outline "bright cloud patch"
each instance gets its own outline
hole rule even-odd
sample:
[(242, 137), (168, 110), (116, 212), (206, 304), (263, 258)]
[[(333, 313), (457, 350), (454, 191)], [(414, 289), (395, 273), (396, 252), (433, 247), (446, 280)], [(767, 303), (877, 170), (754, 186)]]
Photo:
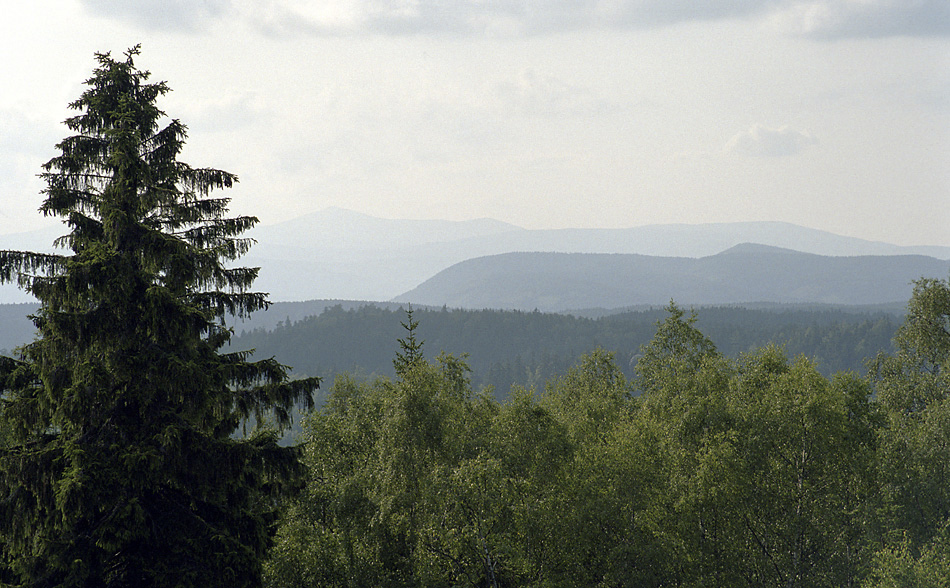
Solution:
[(781, 157), (794, 155), (817, 143), (817, 139), (806, 132), (793, 129), (787, 126), (773, 129), (757, 125), (732, 137), (726, 144), (725, 151), (747, 155), (766, 157)]

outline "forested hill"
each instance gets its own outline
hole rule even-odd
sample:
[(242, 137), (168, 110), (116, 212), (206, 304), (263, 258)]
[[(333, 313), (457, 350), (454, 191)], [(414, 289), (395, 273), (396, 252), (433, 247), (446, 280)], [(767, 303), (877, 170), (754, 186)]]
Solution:
[(912, 281), (922, 277), (944, 279), (950, 270), (950, 262), (920, 255), (835, 257), (811, 254), (761, 245), (743, 244), (715, 255), (699, 258), (665, 257), (625, 254), (512, 253), (471, 259), (453, 266), (393, 300), (465, 308), (500, 308), (556, 312), (589, 307), (617, 308), (635, 305), (662, 305), (671, 298), (684, 304), (706, 305), (761, 302), (789, 303), (876, 304), (907, 300), (912, 292)]
[[(621, 313), (595, 319), (538, 312), (477, 310), (414, 309), (414, 318), (419, 321), (417, 337), (424, 341), (424, 354), (431, 359), (443, 351), (458, 355), (467, 354), (475, 386), (492, 385), (502, 395), (514, 384), (538, 386), (557, 374), (563, 374), (582, 355), (600, 347), (616, 353), (619, 366), (630, 376), (640, 347), (654, 337), (656, 322), (666, 317), (666, 311), (660, 309)], [(891, 340), (901, 319), (893, 314), (824, 309), (753, 310), (733, 307), (698, 308), (698, 325), (726, 355), (736, 355), (770, 343), (785, 345), (790, 356), (802, 354), (818, 359), (819, 367), (825, 374), (848, 369), (864, 374), (864, 359), (892, 349)], [(331, 306), (318, 316), (282, 323), (273, 329), (256, 329), (234, 338), (232, 349), (256, 349), (258, 358), (275, 356), (293, 368), (295, 374), (331, 377), (339, 372), (391, 375), (399, 338), (406, 336), (401, 323), (406, 321), (404, 310), (366, 306), (357, 309)]]
[(37, 312), (39, 305), (35, 303), (20, 303), (16, 304), (0, 304), (0, 355), (5, 355), (17, 347), (31, 341), (34, 337), (35, 327), (29, 316)]

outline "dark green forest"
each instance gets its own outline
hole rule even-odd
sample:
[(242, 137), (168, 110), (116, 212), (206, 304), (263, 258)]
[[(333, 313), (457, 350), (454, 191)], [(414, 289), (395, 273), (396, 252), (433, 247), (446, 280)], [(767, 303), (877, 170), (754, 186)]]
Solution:
[[(599, 348), (612, 352), (619, 369), (627, 378), (632, 378), (640, 347), (652, 338), (658, 321), (667, 313), (662, 309), (631, 311), (594, 318), (538, 312), (415, 308), (415, 317), (419, 321), (418, 336), (425, 340), (430, 361), (441, 351), (466, 357), (474, 390), (490, 386), (498, 398), (504, 399), (513, 385), (541, 389), (545, 382), (568, 371), (582, 355)], [(827, 376), (840, 371), (865, 372), (865, 362), (879, 353), (893, 351), (892, 339), (900, 323), (900, 317), (883, 311), (850, 311), (838, 308), (777, 307), (766, 309), (750, 309), (739, 307), (705, 307), (698, 310), (698, 325), (724, 355), (732, 357), (771, 344), (783, 346), (790, 357), (802, 355), (814, 360), (818, 370)], [(321, 314), (293, 322), (286, 320), (273, 329), (259, 328), (234, 337), (230, 346), (235, 349), (255, 349), (258, 357), (276, 356), (293, 367), (294, 374), (319, 376), (330, 382), (337, 374), (393, 376), (393, 343), (400, 335), (404, 309), (386, 309), (367, 304), (360, 308), (328, 307)]]

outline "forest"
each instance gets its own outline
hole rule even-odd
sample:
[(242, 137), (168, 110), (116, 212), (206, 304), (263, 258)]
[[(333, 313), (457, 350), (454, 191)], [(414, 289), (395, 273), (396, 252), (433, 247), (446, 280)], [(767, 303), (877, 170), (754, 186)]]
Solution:
[[(541, 389), (546, 381), (565, 373), (585, 354), (599, 348), (612, 352), (619, 369), (631, 379), (641, 346), (649, 341), (666, 312), (661, 308), (629, 311), (592, 318), (563, 314), (497, 310), (472, 310), (423, 307), (383, 308), (368, 303), (358, 307), (328, 306), (322, 313), (293, 321), (288, 318), (272, 328), (239, 329), (229, 346), (233, 349), (253, 349), (258, 357), (278, 357), (293, 368), (294, 375), (318, 376), (331, 383), (337, 374), (346, 373), (354, 377), (393, 376), (392, 356), (394, 343), (400, 335), (404, 309), (412, 309), (420, 324), (417, 335), (426, 341), (429, 360), (442, 351), (466, 358), (474, 391), (490, 386), (498, 399), (506, 398), (512, 385)], [(879, 353), (893, 351), (892, 340), (903, 316), (869, 308), (775, 305), (767, 308), (703, 307), (697, 309), (697, 326), (714, 342), (723, 354), (732, 357), (772, 343), (783, 347), (791, 358), (803, 355), (814, 360), (819, 371), (827, 376), (840, 371), (865, 372), (865, 362)]]
[[(689, 312), (672, 302), (662, 312), (587, 319), (544, 314), (332, 308), (318, 317), (237, 336), (227, 322), (268, 308), (267, 296), (251, 289), (259, 269), (232, 265), (254, 244), (241, 235), (258, 222), (251, 216), (228, 216), (229, 199), (216, 194), (237, 182), (236, 174), (179, 162), (188, 129), (155, 105), (171, 88), (136, 67), (137, 45), (117, 59), (103, 52), (65, 124), (72, 133), (43, 168), (43, 213), (66, 221), (59, 254), (0, 250), (0, 282), (15, 283), (37, 298), (34, 340), (0, 357), (0, 585), (27, 587), (474, 587), (950, 587), (950, 280), (918, 279), (899, 325), (888, 315), (806, 311), (804, 324), (780, 312), (757, 314), (725, 308)], [(375, 346), (362, 374), (350, 369), (362, 343)], [(523, 362), (495, 385), (485, 384), (509, 357)], [(278, 441), (302, 414), (302, 430), (290, 446)], [(313, 357), (291, 372), (295, 348)], [(542, 339), (559, 344), (546, 351), (533, 346)], [(321, 380), (320, 364), (333, 370)]]
[(920, 281), (895, 341), (897, 354), (879, 353), (865, 374), (842, 372), (825, 377), (807, 357), (792, 358), (772, 344), (728, 358), (697, 327), (697, 317), (671, 304), (650, 341), (642, 346), (632, 378), (626, 378), (612, 353), (594, 349), (569, 370), (534, 389), (516, 386), (505, 401), (474, 391), (465, 359), (444, 353), (429, 362), (424, 357), (419, 322), (410, 311), (393, 362), (396, 376), (364, 380), (341, 374), (334, 382), (324, 407), (306, 418), (303, 442), (310, 482), (288, 505), (265, 569), (269, 586), (947, 586), (950, 566), (950, 402), (946, 368), (950, 359), (950, 287), (944, 282)]

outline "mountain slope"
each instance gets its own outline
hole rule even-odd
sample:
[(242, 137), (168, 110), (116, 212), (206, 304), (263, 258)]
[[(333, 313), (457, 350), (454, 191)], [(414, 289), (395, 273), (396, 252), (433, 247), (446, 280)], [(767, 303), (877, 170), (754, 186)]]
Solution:
[(946, 278), (950, 262), (924, 256), (863, 256), (841, 257), (823, 256), (759, 245), (748, 244), (734, 247), (718, 254), (697, 259), (690, 258), (611, 254), (512, 253), (473, 259), (450, 267), (419, 286), (397, 297), (395, 301), (464, 308), (505, 308), (526, 310), (559, 311), (592, 307), (617, 308), (645, 304), (663, 304), (673, 299), (682, 304), (722, 304), (755, 302), (853, 304), (875, 304), (905, 301), (910, 297), (913, 280), (923, 277)]

